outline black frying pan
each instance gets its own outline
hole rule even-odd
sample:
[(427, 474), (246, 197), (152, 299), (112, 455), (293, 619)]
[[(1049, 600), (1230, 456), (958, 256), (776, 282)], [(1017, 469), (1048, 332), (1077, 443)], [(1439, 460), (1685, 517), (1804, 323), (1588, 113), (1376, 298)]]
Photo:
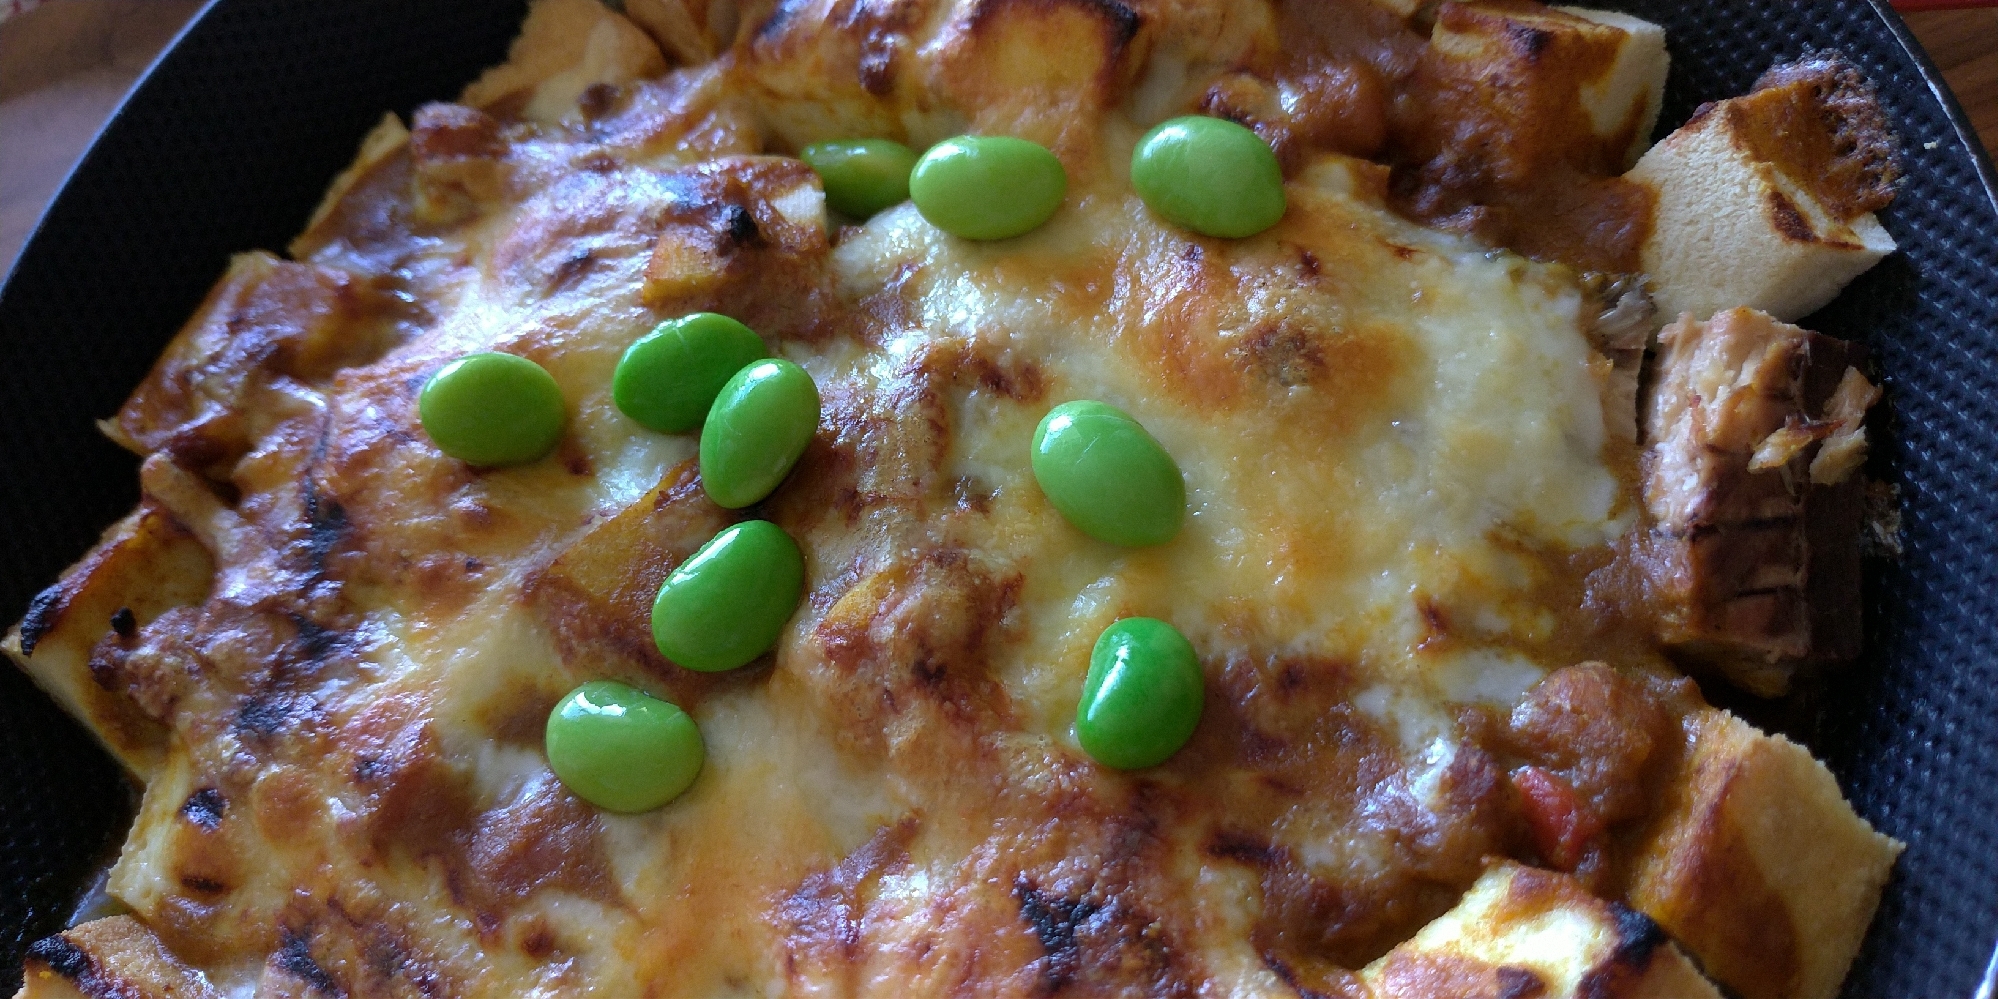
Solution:
[[(1883, 221), (1903, 248), (1804, 325), (1869, 344), (1884, 376), (1889, 414), (1869, 471), (1901, 489), (1905, 557), (1869, 566), (1867, 658), (1832, 677), (1817, 694), (1760, 713), (1810, 743), (1869, 821), (1909, 844), (1845, 991), (1851, 996), (1968, 997), (1984, 977), (1998, 933), (1998, 395), (1998, 212), (1991, 168), (1937, 74), (1889, 10), (1858, 0), (1602, 0), (1666, 25), (1674, 59), (1661, 135), (1683, 121), (1700, 102), (1742, 93), (1768, 64), (1818, 46), (1842, 50), (1876, 82), (1907, 148), (1907, 184)], [(224, 267), (230, 252), (285, 246), (380, 113), (452, 96), (483, 67), (500, 60), (525, 8), (520, 0), (214, 0), (138, 86), (70, 179), (0, 292), (0, 619), (17, 620), (32, 598), (136, 501), (136, 461), (97, 435), (91, 421), (113, 413)], [(122, 838), (133, 794), (115, 765), (15, 670), (0, 668), (0, 990), (12, 992), (24, 944), (62, 927), (86, 881)]]

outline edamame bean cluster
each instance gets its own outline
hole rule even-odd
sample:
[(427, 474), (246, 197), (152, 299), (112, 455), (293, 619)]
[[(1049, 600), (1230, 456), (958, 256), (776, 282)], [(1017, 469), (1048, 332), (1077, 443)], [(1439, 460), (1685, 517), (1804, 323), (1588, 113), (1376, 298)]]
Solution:
[[(820, 400), (811, 376), (789, 360), (771, 359), (761, 338), (737, 320), (716, 313), (699, 313), (664, 322), (628, 347), (612, 375), (611, 398), (619, 411), (648, 429), (669, 433), (700, 432), (699, 459), (703, 488), (718, 505), (735, 510), (761, 502), (789, 475), (817, 428)], [(661, 655), (688, 669), (713, 673), (742, 667), (772, 648), (802, 595), (805, 565), (797, 544), (769, 521), (749, 520), (722, 531), (667, 576), (655, 599), (651, 627)], [(697, 725), (680, 707), (621, 683), (594, 680), (571, 691), (551, 712), (544, 740), (550, 766), (572, 792), (608, 811), (639, 812), (659, 807), (689, 788), (703, 765), (704, 747)], [(554, 377), (534, 361), (507, 353), (480, 352), (452, 361), (429, 378), (419, 397), (419, 420), (440, 451), (478, 467), (533, 463), (552, 451), (561, 436), (566, 406)]]
[[(805, 148), (800, 155), (820, 176), (829, 206), (844, 215), (863, 220), (903, 200), (912, 200), (920, 214), (936, 228), (968, 240), (1000, 240), (1029, 233), (1054, 217), (1067, 193), (1067, 176), (1061, 161), (1047, 148), (1017, 137), (962, 135), (939, 142), (919, 157), (905, 145), (879, 138), (818, 143)], [(1254, 235), (1276, 225), (1287, 209), (1281, 167), (1269, 145), (1253, 131), (1232, 121), (1204, 116), (1183, 116), (1164, 122), (1148, 132), (1134, 149), (1130, 170), (1131, 183), (1147, 207), (1174, 224), (1211, 237), (1238, 238)]]
[[(699, 432), (699, 466), (706, 495), (723, 508), (740, 509), (762, 501), (789, 475), (816, 431), (821, 399), (810, 375), (791, 361), (771, 358), (762, 339), (739, 320), (700, 312), (662, 323), (625, 350), (611, 381), (616, 409), (647, 429), (664, 433)], [(808, 145), (801, 157), (819, 174), (832, 210), (860, 220), (907, 199), (928, 222), (960, 238), (995, 241), (1026, 234), (1052, 219), (1067, 193), (1067, 176), (1059, 159), (1044, 146), (1007, 136), (958, 136), (921, 154), (883, 138)], [(1031, 473), (1052, 506), (1074, 527), (1096, 540), (1129, 548), (1164, 544), (1178, 535), (1187, 499), (1180, 469), (1160, 443), (1128, 413), (1098, 400), (1074, 400), (1054, 407), (1038, 424), (1029, 448)], [(795, 540), (772, 522), (750, 519), (721, 531), (667, 576), (654, 601), (651, 630), (660, 653), (684, 668), (713, 673), (740, 668), (772, 648), (803, 594), (804, 560)], [(550, 713), (544, 743), (550, 766), (572, 792), (608, 811), (641, 812), (660, 807), (691, 787), (706, 756), (698, 726), (680, 707), (622, 683), (597, 679), (572, 690)], [(1190, 738), (1202, 714), (1203, 678), (1193, 646), (1172, 624), (1132, 616), (1109, 625), (1096, 641), (1076, 712), (1075, 736), (1082, 749), (1105, 766), (1135, 770), (1163, 763)], [(1280, 220), (1286, 208), (1280, 167), (1267, 144), (1246, 128), (1220, 119), (1183, 116), (1153, 128), (1134, 149), (1130, 180), (1145, 205), (1169, 221), (1204, 235), (1235, 239), (1261, 232)], [(553, 375), (531, 359), (501, 352), (479, 352), (454, 360), (429, 377), (417, 400), (421, 424), (441, 452), (477, 467), (501, 467), (536, 462), (558, 446), (565, 420), (565, 402)]]

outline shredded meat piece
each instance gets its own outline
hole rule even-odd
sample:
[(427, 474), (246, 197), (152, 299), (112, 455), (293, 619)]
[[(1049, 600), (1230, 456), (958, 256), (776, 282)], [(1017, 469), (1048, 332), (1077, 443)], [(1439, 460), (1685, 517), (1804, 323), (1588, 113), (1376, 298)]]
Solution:
[(1645, 503), (1653, 528), (1640, 555), (1652, 585), (1662, 640), (1689, 663), (1713, 668), (1754, 693), (1771, 696), (1784, 692), (1802, 663), (1849, 658), (1859, 650), (1858, 537), (1862, 484), (1850, 474), (1865, 454), (1863, 415), (1879, 393), (1852, 365), (1863, 357), (1860, 347), (1775, 321), (1762, 313), (1737, 308), (1702, 324), (1685, 319), (1663, 332), (1646, 419)]

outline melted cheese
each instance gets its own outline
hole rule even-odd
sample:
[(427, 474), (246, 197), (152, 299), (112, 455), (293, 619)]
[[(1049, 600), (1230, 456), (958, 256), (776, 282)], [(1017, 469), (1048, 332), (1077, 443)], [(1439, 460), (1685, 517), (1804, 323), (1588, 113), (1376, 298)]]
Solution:
[[(1268, 904), (1253, 864), (1288, 864), (1325, 883), (1390, 893), (1410, 866), (1409, 830), (1474, 830), (1462, 768), (1482, 765), (1455, 720), (1460, 705), (1510, 706), (1543, 672), (1570, 663), (1554, 637), (1580, 614), (1567, 557), (1618, 538), (1633, 516), (1572, 274), (1414, 225), (1387, 210), (1379, 168), (1332, 154), (1291, 179), (1284, 222), (1247, 241), (1196, 240), (1150, 216), (1120, 172), (1157, 99), (1097, 109), (1062, 212), (1020, 240), (977, 245), (937, 232), (908, 204), (831, 232), (815, 184), (802, 177), (753, 190), (817, 257), (803, 317), (760, 292), (772, 348), (811, 371), (829, 404), (819, 445), (764, 511), (800, 538), (811, 590), (768, 665), (699, 683), (618, 637), (569, 633), (610, 623), (536, 603), (569, 556), (658, 511), (706, 509), (673, 486), (696, 442), (644, 432), (610, 404), (609, 376), (624, 347), (663, 317), (645, 289), (661, 211), (690, 199), (681, 166), (747, 145), (719, 94), (784, 85), (782, 73), (730, 79), (727, 66), (684, 73), (630, 99), (636, 108), (678, 108), (642, 140), (545, 105), (589, 75), (560, 75), (511, 139), (509, 186), (462, 224), (412, 238), (385, 264), (358, 220), (370, 199), (398, 205), (408, 161), (375, 149), (299, 246), (329, 272), (398, 275), (422, 292), (422, 330), (379, 358), (316, 384), (322, 415), (287, 415), (262, 442), (269, 488), (245, 493), (267, 544), (300, 513), (336, 501), (350, 526), (319, 598), (340, 605), (341, 638), (275, 743), (243, 730), (243, 711), (271, 688), (204, 682), (163, 721), (177, 733), (112, 890), (224, 981), (291, 973), (258, 957), (294, 936), (347, 988), (409, 991), (421, 970), (461, 995), (735, 995), (1025, 991), (1123, 966), (1221, 994), (1266, 994), (1280, 979), (1253, 940)], [(708, 766), (687, 796), (646, 816), (596, 815), (565, 797), (539, 757), (538, 720), (565, 689), (600, 674), (681, 690), (707, 741)], [(1066, 524), (1033, 485), (1026, 442), (1047, 407), (1081, 397), (1112, 402), (1145, 423), (1186, 474), (1190, 518), (1178, 539), (1146, 551), (1097, 544)], [(1090, 646), (1107, 623), (1137, 613), (1171, 620), (1192, 639), (1210, 676), (1209, 721), (1180, 760), (1150, 775), (1117, 776), (1087, 762), (1070, 729)], [(442, 360), (476, 348), (523, 352), (552, 371), (572, 409), (558, 455), (522, 468), (473, 473), (433, 452), (412, 423), (410, 389)], [(190, 915), (171, 879), (196, 850), (174, 810), (198, 786), (259, 789), (216, 832), (259, 859), (218, 904), (242, 923)], [(1361, 775), (1270, 804), (1278, 779), (1236, 748), (1266, 709), (1287, 720), (1288, 754)], [(762, 121), (796, 140), (822, 135), (854, 108), (765, 93)], [(1305, 718), (1248, 678), (1268, 675), (1328, 699)], [(1253, 820), (1265, 861), (1215, 846)], [(620, 573), (577, 577), (602, 615)], [(957, 125), (904, 109), (912, 132)], [(402, 954), (386, 971), (341, 953)], [(1230, 801), (1274, 809), (1266, 821), (1241, 818)], [(304, 444), (326, 419), (323, 455)]]

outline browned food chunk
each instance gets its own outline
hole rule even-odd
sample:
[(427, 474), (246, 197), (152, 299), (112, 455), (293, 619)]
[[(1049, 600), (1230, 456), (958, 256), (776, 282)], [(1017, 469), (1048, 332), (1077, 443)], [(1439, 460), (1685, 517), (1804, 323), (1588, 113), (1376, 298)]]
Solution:
[(1502, 861), (1489, 869), (1456, 907), (1360, 973), (1363, 980), (1380, 999), (1432, 999), (1445, 996), (1472, 999), (1595, 997), (1602, 999), (1701, 999), (1720, 995), (1649, 917), (1593, 896), (1569, 876)]
[(1767, 735), (1725, 712), (1706, 708), (1685, 717), (1686, 760), (1668, 783), (1661, 810), (1649, 829), (1636, 837), (1628, 865), (1627, 903), (1653, 918), (1698, 957), (1708, 973), (1746, 999), (1827, 999), (1836, 993), (1869, 923), (1901, 843), (1874, 831), (1841, 797), (1833, 776), (1804, 749), (1781, 736)]
[(35, 943), (29, 950), (23, 968), (23, 987), (17, 999), (78, 999), (108, 997), (123, 999), (215, 999), (223, 994), (202, 975), (171, 956), (152, 932), (130, 916), (116, 916), (84, 923)]
[(1829, 53), (1771, 69), (1750, 94), (1703, 106), (1686, 125), (1652, 148), (1626, 177), (1656, 194), (1655, 222), (1642, 248), (1642, 269), (1653, 279), (1655, 294), (1668, 315), (1688, 313), (1701, 320), (1723, 308), (1749, 305), (1789, 322), (1825, 306), (1847, 283), (1895, 249), (1895, 242), (1873, 215), (1892, 201), (1898, 169), (1895, 141), (1871, 88), (1850, 64)]
[(1610, 829), (1649, 814), (1658, 777), (1678, 761), (1679, 718), (1700, 703), (1689, 682), (1618, 670), (1599, 662), (1586, 662), (1556, 671), (1534, 687), (1509, 715), (1506, 734), (1507, 749), (1524, 763), (1510, 773), (1534, 848), (1544, 865), (1575, 874), (1589, 889), (1598, 889), (1611, 860)]
[(1859, 560), (1863, 483), (1854, 472), (1865, 454), (1863, 415), (1880, 394), (1858, 370), (1862, 347), (1781, 323), (1760, 312), (1735, 308), (1704, 323), (1683, 319), (1663, 332), (1645, 417), (1646, 456), (1644, 498), (1652, 529), (1638, 557), (1646, 573), (1661, 640), (1688, 664), (1710, 668), (1759, 696), (1782, 695), (1801, 665), (1850, 658), (1860, 650)]

